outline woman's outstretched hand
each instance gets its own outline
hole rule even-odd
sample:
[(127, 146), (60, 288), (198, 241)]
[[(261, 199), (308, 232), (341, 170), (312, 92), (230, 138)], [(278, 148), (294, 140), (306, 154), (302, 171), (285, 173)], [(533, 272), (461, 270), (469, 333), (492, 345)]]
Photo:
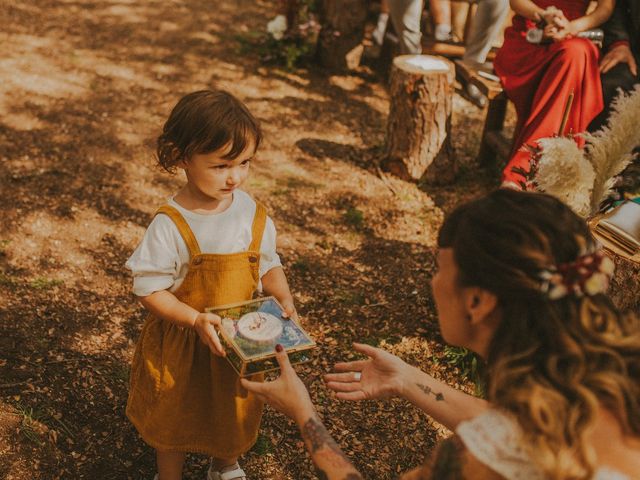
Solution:
[(337, 392), (337, 398), (345, 400), (358, 400), (383, 398), (400, 395), (403, 389), (406, 373), (411, 367), (399, 358), (384, 350), (364, 344), (354, 343), (354, 348), (357, 352), (367, 355), (369, 359), (335, 364), (334, 368), (337, 373), (328, 374), (324, 377), (328, 387)]
[(315, 414), (315, 410), (307, 390), (303, 382), (298, 376), (290, 363), (286, 352), (281, 345), (276, 345), (276, 358), (280, 368), (280, 375), (276, 380), (268, 382), (256, 382), (245, 379), (241, 379), (242, 386), (251, 392), (255, 393), (259, 399), (270, 405), (299, 424), (305, 422)]

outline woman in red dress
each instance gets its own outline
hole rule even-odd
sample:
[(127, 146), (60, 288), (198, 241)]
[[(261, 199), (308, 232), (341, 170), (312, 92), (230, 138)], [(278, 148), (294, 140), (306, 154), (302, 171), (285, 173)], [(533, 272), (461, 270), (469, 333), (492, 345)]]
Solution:
[[(519, 171), (529, 172), (530, 168), (530, 153), (524, 145), (535, 146), (537, 140), (558, 134), (568, 97), (573, 90), (574, 98), (564, 133), (583, 133), (591, 121), (603, 108), (601, 84), (598, 68), (599, 50), (590, 40), (575, 37), (580, 32), (597, 27), (607, 20), (613, 9), (615, 0), (599, 0), (594, 12), (587, 14), (588, 0), (510, 0), (511, 7), (516, 13), (511, 27), (507, 29), (503, 46), (496, 56), (494, 67), (510, 100), (515, 104), (517, 119), (512, 156), (503, 172), (503, 186), (521, 188), (525, 178)], [(528, 29), (545, 24), (543, 42), (535, 45), (525, 39)], [(575, 140), (582, 145), (580, 137)]]

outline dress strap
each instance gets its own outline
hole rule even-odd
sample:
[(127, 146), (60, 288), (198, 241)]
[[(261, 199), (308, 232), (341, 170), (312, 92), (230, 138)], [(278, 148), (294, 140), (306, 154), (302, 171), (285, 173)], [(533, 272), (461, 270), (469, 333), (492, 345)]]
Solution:
[(251, 243), (249, 247), (249, 251), (254, 251), (259, 252), (261, 247), (262, 239), (266, 223), (267, 214), (266, 213), (266, 209), (262, 203), (256, 201), (256, 210), (253, 221), (252, 228), (252, 239)]
[(186, 221), (180, 212), (175, 207), (168, 205), (164, 205), (156, 211), (155, 215), (162, 214), (166, 215), (174, 222), (188, 249), (190, 258), (200, 254), (201, 253), (200, 248), (194, 234)]

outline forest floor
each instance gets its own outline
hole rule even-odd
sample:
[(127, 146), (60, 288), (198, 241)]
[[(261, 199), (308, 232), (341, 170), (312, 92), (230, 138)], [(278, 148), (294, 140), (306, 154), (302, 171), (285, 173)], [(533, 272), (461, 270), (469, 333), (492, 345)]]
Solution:
[[(367, 478), (386, 479), (421, 462), (446, 430), (401, 400), (353, 403), (337, 401), (324, 387), (321, 377), (335, 362), (352, 358), (350, 342), (361, 341), (382, 346), (454, 385), (473, 389), (448, 357), (439, 334), (429, 283), (434, 270), (434, 240), (444, 214), (458, 203), (496, 187), (498, 173), (481, 169), (475, 162), (484, 113), (455, 94), (452, 140), (462, 169), (454, 185), (422, 186), (380, 175), (377, 166), (382, 154), (389, 99), (384, 83), (367, 67), (347, 75), (333, 75), (316, 68), (291, 71), (262, 65), (257, 55), (243, 49), (237, 35), (264, 30), (276, 7), (272, 0), (38, 0), (0, 3), (0, 198), (4, 206), (0, 221), (0, 478), (11, 480), (56, 479), (152, 479), (155, 471), (154, 456), (124, 416), (129, 364), (145, 314), (130, 292), (131, 281), (124, 266), (156, 208), (181, 185), (181, 177), (164, 174), (153, 165), (153, 143), (170, 109), (183, 94), (202, 88), (223, 88), (242, 98), (262, 123), (266, 137), (245, 189), (266, 204), (278, 230), (278, 247), (305, 327), (320, 344), (313, 362), (299, 369), (331, 433)], [(242, 461), (250, 479), (315, 479), (314, 469), (292, 422), (267, 408), (258, 443)], [(206, 458), (189, 456), (185, 478), (205, 478)]]

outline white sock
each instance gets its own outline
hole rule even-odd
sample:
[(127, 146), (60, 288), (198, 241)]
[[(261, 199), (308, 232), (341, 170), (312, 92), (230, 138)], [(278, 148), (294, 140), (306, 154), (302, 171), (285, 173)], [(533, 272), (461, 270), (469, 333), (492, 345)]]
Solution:
[(434, 32), (434, 36), (437, 41), (444, 41), (449, 39), (450, 38), (451, 30), (451, 25), (447, 24), (437, 24), (435, 27)]
[(387, 13), (380, 13), (378, 19), (376, 27), (372, 33), (372, 36), (375, 42), (380, 45), (382, 44), (387, 25), (389, 16)]

